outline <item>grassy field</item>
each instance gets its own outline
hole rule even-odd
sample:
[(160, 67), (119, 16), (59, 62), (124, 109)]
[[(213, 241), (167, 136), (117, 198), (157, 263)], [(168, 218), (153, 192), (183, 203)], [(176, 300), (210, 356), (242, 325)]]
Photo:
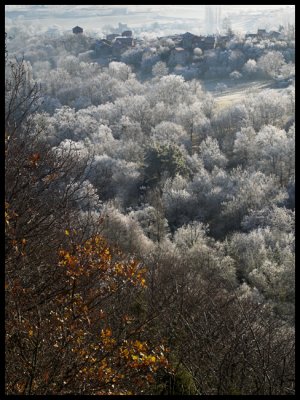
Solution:
[[(270, 88), (272, 84), (272, 81), (244, 81), (235, 83), (231, 80), (225, 80), (221, 81), (213, 80), (207, 80), (201, 82), (204, 89), (212, 94), (215, 100), (219, 110), (233, 104), (241, 102), (245, 97), (252, 93), (257, 92), (264, 89)], [(221, 91), (216, 88), (219, 83), (224, 83), (227, 87), (226, 89)]]

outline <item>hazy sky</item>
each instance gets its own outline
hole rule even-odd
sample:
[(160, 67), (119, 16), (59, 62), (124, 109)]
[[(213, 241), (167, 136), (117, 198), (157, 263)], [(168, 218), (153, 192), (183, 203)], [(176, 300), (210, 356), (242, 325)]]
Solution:
[[(119, 5), (77, 5), (79, 4), (71, 5), (66, 5), (5, 5), (6, 10), (16, 10), (33, 8), (37, 7), (47, 9), (68, 8), (66, 7), (75, 8), (73, 7), (80, 8), (84, 8), (89, 7), (96, 8), (94, 7), (101, 8), (112, 8), (127, 7), (131, 9), (145, 9), (149, 8), (154, 9), (158, 9), (167, 8), (171, 9), (175, 7), (178, 8), (192, 8), (203, 7), (203, 5), (153, 5)], [(288, 4), (282, 5), (271, 5), (267, 4), (265, 5), (222, 5), (222, 8), (228, 8), (228, 9), (244, 7), (248, 9), (272, 9), (284, 7)], [(295, 5), (290, 5), (293, 7)]]
[[(206, 5), (80, 5), (5, 5), (6, 29), (11, 25), (25, 23), (30, 29), (34, 29), (38, 32), (46, 30), (54, 25), (61, 30), (69, 30), (75, 25), (80, 25), (86, 30), (107, 31), (107, 26), (116, 27), (119, 22), (126, 24), (138, 33), (144, 31), (162, 35), (165, 31), (168, 34), (187, 30), (196, 34), (206, 33), (207, 27), (205, 15)], [(218, 6), (208, 5), (212, 8), (217, 7), (221, 8), (221, 20), (225, 17), (230, 16), (232, 23), (232, 28), (245, 32), (254, 31), (258, 28), (277, 29), (280, 24), (284, 24), (294, 20), (294, 5), (224, 5)]]
[[(195, 12), (202, 13), (206, 5), (133, 5), (76, 5), (6, 5), (5, 7), (6, 11), (27, 11), (37, 9), (55, 13), (65, 10), (82, 10), (80, 11), (95, 9), (115, 9), (124, 7), (125, 8), (132, 12), (136, 11), (141, 12), (141, 11), (148, 12), (156, 12), (170, 15), (175, 14), (179, 16), (178, 11), (182, 12), (185, 14), (190, 14), (191, 17), (195, 17)], [(284, 5), (222, 5), (222, 11), (231, 13), (249, 10), (250, 11), (258, 11), (279, 9), (287, 6), (286, 4)], [(214, 5), (210, 5), (211, 7), (215, 7)], [(290, 7), (294, 7), (294, 5), (290, 5)]]

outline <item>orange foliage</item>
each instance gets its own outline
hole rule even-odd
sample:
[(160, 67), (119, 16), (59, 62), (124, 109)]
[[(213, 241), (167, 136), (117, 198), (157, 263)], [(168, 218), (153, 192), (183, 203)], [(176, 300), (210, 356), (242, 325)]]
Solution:
[[(36, 294), (34, 287), (25, 287), (23, 283), (16, 279), (6, 285), (7, 299), (17, 299), (18, 309), (22, 308), (22, 318), (11, 317), (6, 324), (8, 341), (14, 335), (18, 334), (20, 350), (24, 357), (18, 360), (20, 371), (25, 370), (27, 378), (20, 374), (20, 379), (16, 379), (13, 387), (8, 388), (10, 393), (27, 394), (42, 394), (46, 386), (48, 394), (63, 394), (78, 393), (103, 395), (112, 394), (143, 394), (151, 384), (155, 383), (155, 376), (158, 370), (168, 368), (167, 351), (160, 343), (150, 343), (146, 334), (147, 320), (140, 320), (129, 311), (126, 302), (127, 295), (131, 295), (133, 299), (145, 289), (147, 271), (137, 259), (126, 256), (117, 249), (111, 248), (103, 237), (96, 235), (83, 242), (78, 243), (76, 231), (65, 230), (67, 245), (59, 250), (57, 272), (59, 273), (62, 290), (54, 289), (55, 295), (45, 303), (40, 301), (40, 294)], [(23, 256), (24, 248), (29, 244), (24, 237), (15, 243), (16, 249)], [(39, 360), (33, 366), (31, 359)], [(27, 383), (31, 381), (30, 392)], [(36, 314), (36, 304), (40, 308)], [(40, 358), (32, 356), (38, 353)], [(13, 316), (14, 309), (9, 309)]]
[[(71, 245), (69, 250), (60, 249), (59, 254), (59, 266), (64, 268), (70, 284), (78, 287), (87, 278), (92, 279), (96, 277), (100, 284), (97, 290), (89, 291), (89, 295), (84, 297), (80, 293), (72, 294), (72, 306), (66, 309), (65, 316), (61, 317), (64, 323), (75, 315), (86, 321), (88, 326), (101, 322), (103, 326), (96, 342), (87, 343), (87, 336), (84, 330), (75, 329), (72, 340), (77, 345), (72, 350), (81, 360), (82, 367), (78, 372), (78, 378), (90, 381), (97, 381), (99, 390), (96, 394), (133, 394), (142, 393), (147, 386), (155, 381), (155, 372), (160, 368), (165, 368), (169, 365), (165, 355), (166, 351), (162, 345), (154, 349), (146, 342), (113, 335), (113, 331), (108, 322), (109, 314), (102, 309), (96, 314), (92, 312), (91, 307), (94, 298), (103, 297), (109, 293), (115, 293), (121, 291), (124, 285), (143, 288), (147, 286), (145, 277), (147, 270), (143, 268), (140, 262), (133, 258), (123, 260), (124, 256), (117, 248), (112, 251), (103, 237), (96, 235), (81, 244), (74, 244), (72, 238), (77, 235), (66, 230)], [(130, 324), (135, 320), (134, 316), (124, 314), (119, 318), (126, 325)], [(133, 388), (128, 391), (128, 385)], [(69, 303), (69, 299), (65, 301)]]

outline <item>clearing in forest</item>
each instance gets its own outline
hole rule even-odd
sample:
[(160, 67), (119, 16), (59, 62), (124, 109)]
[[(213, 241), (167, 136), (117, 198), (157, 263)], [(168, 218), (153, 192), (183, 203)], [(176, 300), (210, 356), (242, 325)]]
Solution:
[[(233, 81), (222, 81), (222, 82), (214, 80), (215, 81), (202, 81), (203, 86), (206, 90), (212, 94), (215, 100), (219, 110), (233, 104), (241, 102), (245, 97), (252, 93), (256, 93), (261, 90), (271, 88), (273, 81), (251, 81), (236, 83), (231, 82)], [(224, 89), (217, 89), (222, 83), (228, 87)]]

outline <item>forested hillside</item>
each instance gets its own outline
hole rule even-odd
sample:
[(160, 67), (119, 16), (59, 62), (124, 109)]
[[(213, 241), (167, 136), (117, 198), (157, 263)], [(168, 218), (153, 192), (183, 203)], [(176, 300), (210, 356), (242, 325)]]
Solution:
[[(234, 36), (223, 48), (195, 51), (186, 65), (172, 65), (169, 58), (174, 44), (170, 38), (160, 38), (123, 52), (119, 60), (102, 63), (90, 57), (92, 38), (78, 35), (65, 35), (57, 39), (16, 32), (8, 34), (5, 69), (5, 196), (6, 394), (37, 395), (83, 394), (242, 395), (294, 395), (294, 285), (295, 133), (294, 41), (290, 31), (283, 40), (252, 42)], [(238, 101), (218, 105), (217, 96), (229, 87), (223, 87), (225, 77), (234, 84), (242, 80), (254, 88), (239, 95)], [(209, 92), (204, 89), (207, 79), (215, 79), (214, 89)], [(256, 82), (267, 82), (266, 88), (255, 89)]]

